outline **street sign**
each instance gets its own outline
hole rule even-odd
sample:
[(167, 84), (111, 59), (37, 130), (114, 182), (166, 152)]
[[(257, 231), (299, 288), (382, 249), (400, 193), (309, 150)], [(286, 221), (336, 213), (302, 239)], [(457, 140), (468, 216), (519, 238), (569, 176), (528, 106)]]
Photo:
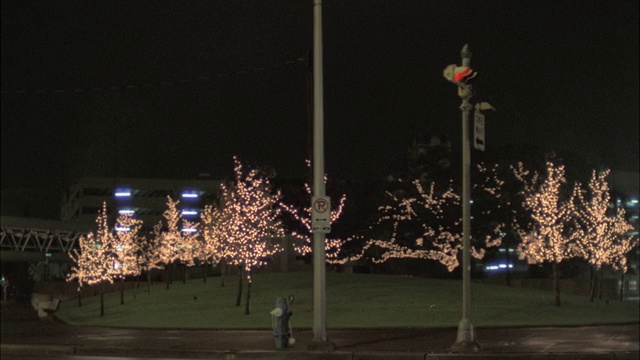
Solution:
[(478, 111), (474, 111), (474, 127), (473, 142), (474, 148), (481, 151), (485, 151), (485, 128), (484, 130), (485, 119), (484, 114)]
[(320, 197), (312, 197), (312, 202), (311, 206), (312, 210), (312, 231), (315, 232), (330, 233), (331, 229), (331, 210), (330, 197), (326, 196)]

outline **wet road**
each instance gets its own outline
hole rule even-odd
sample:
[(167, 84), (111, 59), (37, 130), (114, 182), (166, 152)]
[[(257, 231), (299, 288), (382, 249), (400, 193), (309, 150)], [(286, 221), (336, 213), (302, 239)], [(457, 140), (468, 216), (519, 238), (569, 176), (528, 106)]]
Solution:
[[(40, 320), (29, 306), (3, 306), (0, 337), (2, 348), (2, 359), (10, 358), (19, 352), (27, 360), (32, 347), (37, 359), (86, 359), (89, 354), (91, 359), (130, 358), (202, 358), (238, 359), (243, 358), (292, 358), (296, 353), (306, 358), (309, 353), (303, 354), (313, 337), (312, 330), (295, 331), (296, 345), (284, 351), (274, 351), (274, 340), (270, 330), (188, 330), (132, 329), (80, 326), (71, 326), (58, 321)], [(617, 359), (627, 353), (623, 358), (637, 359), (640, 348), (640, 324), (607, 326), (503, 328), (476, 328), (476, 334), (484, 355), (510, 355), (514, 358), (521, 358), (525, 355), (572, 354), (581, 354), (590, 359), (589, 354), (606, 354), (600, 358)], [(380, 329), (328, 330), (328, 339), (337, 345), (332, 358), (374, 358), (375, 354), (386, 354), (394, 358), (433, 358), (438, 354), (447, 354), (456, 337), (456, 328), (437, 329)]]

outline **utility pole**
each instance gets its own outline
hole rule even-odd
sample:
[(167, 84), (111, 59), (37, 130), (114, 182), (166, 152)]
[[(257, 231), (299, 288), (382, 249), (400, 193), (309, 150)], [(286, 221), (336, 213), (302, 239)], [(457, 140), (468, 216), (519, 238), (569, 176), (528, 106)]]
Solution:
[(477, 352), (481, 349), (476, 340), (474, 329), (471, 319), (470, 310), (470, 233), (471, 228), (470, 223), (471, 215), (470, 210), (470, 194), (471, 188), (470, 173), (471, 155), (469, 127), (469, 121), (470, 113), (474, 106), (469, 102), (472, 95), (472, 86), (466, 82), (477, 74), (470, 68), (471, 53), (467, 44), (461, 50), (462, 66), (450, 65), (443, 72), (444, 77), (458, 85), (458, 95), (463, 99), (460, 108), (462, 112), (462, 131), (463, 161), (462, 178), (463, 194), (462, 198), (463, 248), (462, 276), (463, 280), (463, 297), (462, 318), (459, 323), (456, 343), (452, 346), (451, 351), (457, 353)]

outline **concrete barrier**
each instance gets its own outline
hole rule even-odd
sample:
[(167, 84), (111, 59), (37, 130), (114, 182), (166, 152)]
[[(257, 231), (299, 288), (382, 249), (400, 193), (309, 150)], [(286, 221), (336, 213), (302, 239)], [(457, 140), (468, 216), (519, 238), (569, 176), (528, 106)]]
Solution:
[(39, 302), (38, 316), (41, 318), (47, 318), (52, 314), (57, 311), (58, 308), (60, 304), (61, 300), (57, 298), (56, 298), (51, 301), (43, 301)]
[(44, 302), (49, 301), (50, 303), (53, 299), (51, 294), (33, 293), (32, 292), (31, 299), (31, 304), (34, 309), (34, 310), (38, 311), (40, 308), (40, 302)]

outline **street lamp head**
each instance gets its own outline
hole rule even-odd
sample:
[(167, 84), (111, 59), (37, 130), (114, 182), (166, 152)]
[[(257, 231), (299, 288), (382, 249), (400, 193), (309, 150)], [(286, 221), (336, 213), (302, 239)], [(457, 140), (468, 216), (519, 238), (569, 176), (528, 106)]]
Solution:
[(459, 85), (462, 83), (466, 83), (477, 75), (477, 73), (467, 66), (457, 66), (456, 64), (452, 64), (448, 66), (443, 70), (443, 76), (449, 81), (455, 83)]
[(469, 45), (467, 44), (465, 44), (462, 49), (461, 52), (461, 56), (462, 58), (466, 58), (470, 59), (472, 56), (472, 54), (470, 50), (469, 49)]
[(475, 103), (476, 112), (477, 111), (491, 110), (496, 111), (495, 107), (494, 107), (489, 103), (485, 102)]

